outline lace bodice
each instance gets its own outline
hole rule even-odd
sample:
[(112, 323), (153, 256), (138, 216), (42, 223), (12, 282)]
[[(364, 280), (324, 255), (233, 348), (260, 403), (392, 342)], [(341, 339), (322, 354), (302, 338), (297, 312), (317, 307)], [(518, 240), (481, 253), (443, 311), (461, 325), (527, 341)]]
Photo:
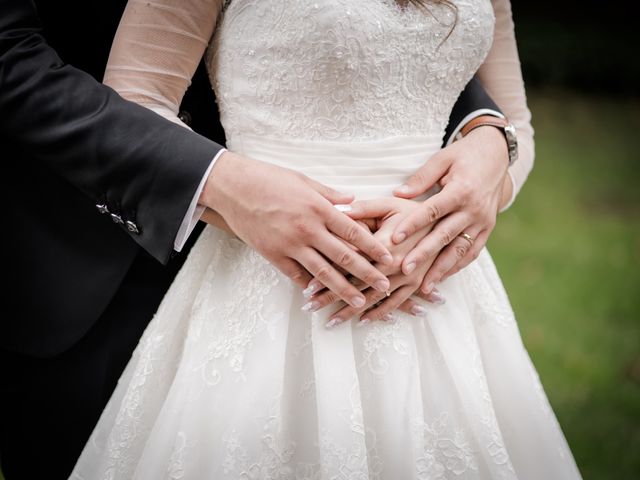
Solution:
[(231, 144), (235, 135), (250, 134), (323, 141), (357, 141), (407, 135), (443, 134), (453, 105), (462, 90), (483, 61), (491, 46), (494, 20), (493, 11), (489, 0), (460, 0), (456, 2), (458, 19), (454, 29), (455, 11), (445, 5), (429, 5), (429, 13), (411, 4), (402, 9), (394, 0), (357, 1), (349, 0), (233, 0), (224, 10), (208, 55), (212, 83), (217, 93), (222, 121)]
[(509, 170), (515, 190), (510, 204), (533, 166), (533, 135), (519, 63), (509, 0), (454, 0), (458, 15), (456, 26), (449, 35), (453, 15), (447, 6), (428, 4), (425, 12), (410, 4), (403, 8), (394, 0), (233, 0), (222, 5), (222, 0), (129, 0), (113, 45), (104, 81), (126, 98), (139, 103), (177, 123), (178, 107), (201, 58), (206, 55), (231, 150), (239, 135), (254, 134), (286, 139), (356, 142), (413, 135), (442, 136), (451, 108), (461, 90), (477, 69), (480, 81), (518, 130), (519, 158)]

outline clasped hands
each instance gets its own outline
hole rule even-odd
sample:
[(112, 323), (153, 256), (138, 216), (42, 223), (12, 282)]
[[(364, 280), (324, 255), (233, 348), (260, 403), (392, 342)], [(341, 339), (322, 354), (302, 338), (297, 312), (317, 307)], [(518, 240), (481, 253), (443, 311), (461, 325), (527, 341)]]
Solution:
[[(363, 322), (390, 318), (391, 312), (398, 308), (414, 315), (425, 316), (425, 307), (408, 298), (414, 294), (437, 303), (443, 301), (435, 289), (436, 284), (466, 266), (479, 254), (495, 224), (497, 212), (511, 197), (511, 182), (506, 173), (508, 163), (506, 145), (499, 131), (492, 127), (480, 127), (435, 155), (390, 197), (354, 202), (353, 196), (336, 191), (292, 170), (246, 158), (230, 151), (222, 154), (205, 185), (199, 202), (207, 208), (202, 220), (231, 232), (257, 251), (304, 290), (308, 302), (302, 307), (306, 311), (314, 311), (341, 301), (346, 303), (331, 315), (327, 326), (332, 327), (358, 314)], [(441, 190), (423, 202), (410, 200), (437, 184)]]

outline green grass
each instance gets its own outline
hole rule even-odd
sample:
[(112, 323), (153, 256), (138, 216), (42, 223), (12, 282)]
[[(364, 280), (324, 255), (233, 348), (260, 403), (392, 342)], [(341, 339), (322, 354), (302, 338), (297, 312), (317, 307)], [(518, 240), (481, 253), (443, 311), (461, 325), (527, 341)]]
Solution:
[(513, 207), (502, 215), (490, 242), (490, 248), (511, 298), (525, 343), (538, 370), (585, 480), (632, 480), (640, 476), (640, 186), (640, 156), (636, 151), (640, 142), (640, 100), (630, 101), (580, 97), (567, 92), (534, 92), (529, 94), (536, 132), (537, 157), (536, 166)]
[(501, 216), (489, 245), (514, 307), (523, 337), (585, 479), (637, 479), (640, 475), (640, 185), (640, 156), (637, 151), (640, 137), (640, 101), (587, 98), (564, 92), (535, 92), (529, 94), (536, 132), (537, 164), (513, 207)]

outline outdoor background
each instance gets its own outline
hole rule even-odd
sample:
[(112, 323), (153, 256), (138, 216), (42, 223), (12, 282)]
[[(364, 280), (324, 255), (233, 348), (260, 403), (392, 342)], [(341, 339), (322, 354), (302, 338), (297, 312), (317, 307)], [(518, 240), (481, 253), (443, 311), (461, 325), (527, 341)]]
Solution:
[(585, 480), (640, 480), (640, 184), (640, 65), (637, 35), (622, 2), (513, 2), (513, 10), (520, 53), (536, 136), (536, 165), (513, 207), (502, 215), (488, 245), (508, 292), (520, 326), (520, 330)]
[(640, 89), (640, 62), (636, 28), (624, 2), (514, 2), (513, 6), (516, 30), (536, 137), (536, 166), (513, 207), (501, 215), (489, 245), (511, 299), (525, 343), (531, 355), (585, 480), (635, 480), (640, 478), (640, 187)]

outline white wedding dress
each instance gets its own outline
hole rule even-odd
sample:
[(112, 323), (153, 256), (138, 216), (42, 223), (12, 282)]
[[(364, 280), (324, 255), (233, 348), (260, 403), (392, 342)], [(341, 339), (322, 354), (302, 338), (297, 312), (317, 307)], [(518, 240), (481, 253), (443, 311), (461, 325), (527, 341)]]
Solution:
[[(326, 330), (329, 308), (311, 314), (300, 310), (305, 301), (300, 290), (249, 246), (214, 227), (206, 227), (141, 340), (74, 471), (73, 479), (386, 479), (579, 479), (580, 475), (523, 344), (505, 291), (486, 249), (473, 264), (438, 286), (447, 303), (437, 306), (422, 302), (429, 312), (426, 320), (395, 312), (395, 322), (378, 322), (358, 328), (353, 321)], [(208, 64), (230, 150), (300, 171), (324, 183), (363, 198), (386, 196), (439, 149), (452, 104), (492, 48), (496, 12), (489, 0), (457, 0), (457, 24), (450, 33), (455, 16), (448, 6), (428, 4), (428, 12), (410, 5), (403, 9), (390, 0), (232, 0), (220, 14), (213, 1), (146, 0), (129, 2), (107, 75), (123, 94), (173, 117), (184, 89), (207, 43)], [(523, 134), (523, 169), (528, 169), (527, 135)], [(509, 114), (526, 127), (529, 121), (514, 108)], [(509, 76), (488, 81), (498, 91)], [(521, 175), (511, 172), (517, 187)]]

